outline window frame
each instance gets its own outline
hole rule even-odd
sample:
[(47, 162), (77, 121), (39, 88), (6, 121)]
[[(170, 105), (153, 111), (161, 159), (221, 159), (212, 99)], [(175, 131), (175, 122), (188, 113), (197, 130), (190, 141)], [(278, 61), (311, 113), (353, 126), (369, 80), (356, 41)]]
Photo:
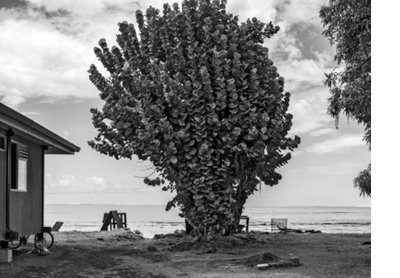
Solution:
[[(11, 192), (19, 192), (26, 193), (28, 190), (28, 167), (29, 153), (28, 146), (19, 142), (12, 140), (11, 143), (11, 166), (10, 164), (11, 170)], [(20, 175), (24, 175), (23, 177)], [(23, 170), (20, 169), (25, 169)]]
[(5, 135), (1, 134), (0, 135), (0, 151), (6, 151), (7, 147), (7, 137)]

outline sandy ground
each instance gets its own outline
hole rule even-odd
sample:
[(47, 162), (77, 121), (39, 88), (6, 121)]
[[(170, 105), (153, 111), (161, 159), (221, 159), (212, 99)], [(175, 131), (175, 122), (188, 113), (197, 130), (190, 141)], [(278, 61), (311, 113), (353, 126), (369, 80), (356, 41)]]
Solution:
[[(227, 237), (201, 245), (193, 242), (191, 237), (178, 234), (164, 235), (157, 239), (145, 239), (130, 230), (115, 230), (103, 232), (54, 232), (55, 242), (48, 255), (42, 256), (28, 252), (33, 248), (33, 243), (29, 242), (14, 252), (12, 263), (0, 263), (0, 277), (147, 277), (151, 278), (176, 277), (278, 277), (298, 278), (321, 277), (371, 277), (371, 245), (362, 243), (371, 241), (371, 234), (298, 234), (294, 233), (280, 234), (266, 234), (260, 233), (238, 234), (232, 237)], [(280, 263), (297, 256), (300, 260), (300, 265), (294, 266)], [(258, 270), (257, 264), (269, 263), (277, 265), (264, 270)]]

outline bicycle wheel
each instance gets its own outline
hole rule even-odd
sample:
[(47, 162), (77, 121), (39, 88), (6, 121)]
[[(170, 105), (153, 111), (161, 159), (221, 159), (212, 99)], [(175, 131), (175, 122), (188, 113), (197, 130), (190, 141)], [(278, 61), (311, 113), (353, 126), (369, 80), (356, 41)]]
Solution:
[(17, 249), (19, 246), (20, 248), (20, 246), (22, 242), (22, 238), (20, 237), (19, 239), (13, 240), (8, 242), (8, 247), (11, 249)]
[(37, 249), (41, 249), (41, 247), (45, 247), (49, 250), (52, 246), (54, 242), (54, 238), (52, 234), (48, 232), (44, 232), (42, 233), (43, 237), (41, 238), (40, 239), (40, 234), (36, 234), (35, 237), (34, 244)]

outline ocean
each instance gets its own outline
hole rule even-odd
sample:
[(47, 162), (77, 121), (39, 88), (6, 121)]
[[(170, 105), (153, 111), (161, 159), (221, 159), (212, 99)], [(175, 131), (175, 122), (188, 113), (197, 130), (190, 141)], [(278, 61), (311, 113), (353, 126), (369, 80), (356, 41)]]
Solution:
[[(114, 210), (127, 215), (127, 227), (133, 230), (138, 230), (147, 238), (151, 238), (156, 234), (172, 233), (176, 230), (184, 230), (184, 222), (183, 218), (179, 217), (179, 210), (175, 208), (167, 212), (164, 205), (103, 205), (81, 204), (47, 204), (45, 207), (45, 226), (53, 226), (56, 221), (65, 222), (59, 231), (100, 231), (104, 213)], [(287, 228), (306, 230), (318, 230), (324, 233), (371, 233), (371, 207), (333, 207), (317, 206), (309, 207), (305, 206), (299, 207), (273, 207), (261, 206), (255, 207), (249, 206), (244, 209), (243, 215), (249, 216), (249, 231), (275, 232), (271, 227), (271, 219), (285, 219), (287, 223)], [(241, 224), (245, 223), (243, 219)]]

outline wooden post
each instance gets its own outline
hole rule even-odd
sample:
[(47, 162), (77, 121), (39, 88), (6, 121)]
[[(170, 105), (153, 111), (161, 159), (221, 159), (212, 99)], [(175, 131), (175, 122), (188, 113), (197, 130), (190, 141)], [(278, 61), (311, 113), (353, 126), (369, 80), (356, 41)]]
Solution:
[(112, 212), (108, 213), (106, 218), (104, 220), (103, 224), (101, 228), (101, 231), (106, 231), (108, 230), (108, 226), (111, 222), (112, 217), (113, 217), (111, 213)]
[(6, 141), (7, 146), (7, 150), (6, 175), (6, 224), (6, 229), (10, 229), (11, 208), (10, 200), (11, 184), (11, 155), (12, 157), (11, 150), (11, 139), (14, 135), (14, 131), (10, 128), (7, 132), (7, 143)]
[(249, 217), (245, 215), (243, 215), (239, 218), (241, 219), (245, 219), (246, 221), (246, 231), (248, 234), (249, 230)]
[(122, 222), (118, 214), (118, 211), (114, 210), (115, 211), (110, 211), (110, 212), (115, 220), (116, 223), (118, 228), (123, 228)]
[(127, 228), (127, 220), (126, 213), (118, 213), (119, 216), (122, 222), (124, 228)]
[(12, 250), (10, 249), (0, 249), (0, 263), (11, 263), (12, 261)]

